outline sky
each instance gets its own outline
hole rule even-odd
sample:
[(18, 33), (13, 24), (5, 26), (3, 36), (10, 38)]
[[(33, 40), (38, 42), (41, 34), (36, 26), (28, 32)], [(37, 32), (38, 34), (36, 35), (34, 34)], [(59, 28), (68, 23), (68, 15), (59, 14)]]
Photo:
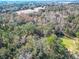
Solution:
[(0, 0), (1, 1), (79, 1), (77, 0)]

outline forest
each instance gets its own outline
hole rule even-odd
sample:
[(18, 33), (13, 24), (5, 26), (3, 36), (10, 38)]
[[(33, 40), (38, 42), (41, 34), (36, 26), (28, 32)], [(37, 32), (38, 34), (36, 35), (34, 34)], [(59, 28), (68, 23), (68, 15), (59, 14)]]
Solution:
[(22, 13), (23, 14), (19, 15), (15, 12), (7, 13), (1, 13), (0, 16), (0, 59), (79, 59), (79, 4), (66, 4), (64, 5), (55, 5), (51, 6), (51, 5), (46, 6), (46, 9), (42, 11), (38, 12), (40, 13), (35, 13), (27, 15)]

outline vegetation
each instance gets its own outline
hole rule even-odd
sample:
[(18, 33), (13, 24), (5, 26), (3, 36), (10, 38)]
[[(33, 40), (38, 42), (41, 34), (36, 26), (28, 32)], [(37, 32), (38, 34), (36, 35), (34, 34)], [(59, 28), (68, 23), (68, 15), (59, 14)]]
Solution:
[[(57, 5), (55, 6), (51, 6), (47, 7), (45, 11), (44, 11), (38, 16), (39, 15), (29, 16), (26, 17), (26, 15), (17, 15), (17, 14), (13, 12), (14, 13), (0, 14), (0, 59), (77, 59), (79, 58), (78, 54), (79, 56), (79, 12), (77, 13), (75, 12), (77, 12), (79, 8), (76, 6), (76, 9), (75, 6), (76, 5), (69, 4), (71, 5), (65, 5), (61, 6)], [(75, 9), (74, 11), (73, 9), (74, 7)], [(65, 16), (64, 14), (65, 12)], [(22, 16), (24, 17), (21, 17)]]

